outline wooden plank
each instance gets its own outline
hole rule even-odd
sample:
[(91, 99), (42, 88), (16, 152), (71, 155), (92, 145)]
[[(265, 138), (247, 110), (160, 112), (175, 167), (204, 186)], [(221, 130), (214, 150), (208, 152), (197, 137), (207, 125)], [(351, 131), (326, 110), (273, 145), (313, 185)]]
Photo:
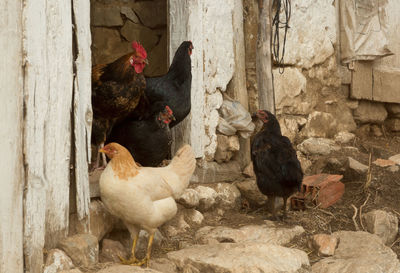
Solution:
[(24, 27), (24, 35), (25, 39), (23, 44), (25, 57), (24, 86), (25, 109), (24, 132), (24, 163), (26, 167), (25, 181), (24, 212), (24, 248), (25, 268), (27, 272), (33, 273), (37, 273), (41, 272), (43, 263), (43, 252), (45, 233), (46, 189), (48, 182), (45, 173), (44, 155), (45, 131), (46, 121), (48, 114), (48, 101), (47, 57), (46, 53), (47, 49), (46, 43), (47, 38), (46, 7), (46, 0), (27, 0), (25, 3), (23, 17)]
[(91, 154), (90, 149), (92, 116), (91, 97), (91, 52), (90, 48), (91, 44), (90, 19), (90, 1), (83, 1), (73, 0), (73, 13), (75, 41), (77, 48), (77, 55), (75, 61), (75, 67), (76, 67), (74, 83), (74, 105), (73, 107), (74, 119), (75, 171), (76, 201), (78, 220), (85, 220), (84, 226), (89, 227), (89, 211), (90, 195), (89, 184), (88, 165), (90, 161)]
[[(243, 5), (242, 0), (234, 0), (234, 6), (232, 19), (233, 23), (233, 29), (234, 33), (233, 38), (235, 64), (234, 73), (231, 81), (227, 88), (228, 95), (237, 100), (243, 105), (246, 110), (248, 110), (248, 94), (246, 86), (246, 76), (245, 53), (244, 31), (243, 20)], [(240, 144), (240, 150), (235, 159), (239, 161), (242, 169), (249, 164), (250, 160), (250, 139), (245, 139), (241, 137), (239, 138)]]
[(372, 77), (372, 62), (366, 61), (354, 61), (354, 67), (352, 71), (352, 77), (351, 84), (350, 97), (356, 99), (365, 99), (372, 100), (373, 96), (372, 95), (373, 78)]
[(393, 103), (400, 103), (400, 69), (377, 68), (372, 70), (373, 81), (372, 92), (372, 96), (374, 101), (386, 102)]
[(67, 235), (69, 219), (69, 200), (71, 144), (71, 116), (73, 83), (72, 30), (71, 1), (53, 0), (48, 0), (46, 6), (47, 30), (47, 60), (49, 89), (48, 104), (48, 115), (45, 126), (45, 144), (44, 148), (45, 176), (48, 180), (47, 195), (46, 228), (45, 246), (50, 248), (54, 247), (59, 240)]
[(169, 62), (171, 63), (176, 50), (181, 43), (186, 40), (191, 40), (194, 47), (193, 54), (191, 55), (192, 65), (191, 109), (191, 112), (185, 120), (175, 127), (173, 131), (174, 135), (174, 144), (172, 149), (174, 153), (184, 143), (190, 143), (194, 150), (195, 156), (198, 158), (204, 156), (204, 146), (203, 142), (204, 130), (204, 107), (205, 99), (203, 79), (203, 38), (201, 33), (203, 33), (202, 14), (203, 10), (202, 1), (192, 0), (169, 0), (168, 9), (169, 53)]
[(0, 49), (2, 53), (0, 64), (0, 95), (3, 105), (0, 110), (0, 123), (3, 127), (0, 131), (0, 144), (2, 148), (2, 155), (0, 158), (0, 171), (1, 175), (0, 186), (0, 272), (4, 272), (23, 273), (23, 205), (22, 201), (23, 193), (22, 135), (23, 92), (22, 69), (22, 42), (22, 23), (21, 18), (22, 8), (22, 4), (20, 0), (6, 0), (0, 2)]
[(256, 61), (257, 75), (258, 95), (259, 105), (260, 109), (265, 109), (275, 114), (275, 101), (273, 87), (272, 71), (271, 50), (270, 46), (271, 42), (271, 24), (270, 20), (271, 6), (272, 0), (259, 0), (260, 5), (259, 6), (260, 11), (259, 18), (259, 24), (257, 45), (256, 54), (257, 54)]

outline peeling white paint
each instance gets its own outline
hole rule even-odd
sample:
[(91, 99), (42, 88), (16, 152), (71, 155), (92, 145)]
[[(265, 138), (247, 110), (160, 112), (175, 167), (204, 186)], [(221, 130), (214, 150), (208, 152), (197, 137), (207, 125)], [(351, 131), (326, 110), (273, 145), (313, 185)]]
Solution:
[(1, 175), (0, 188), (0, 272), (23, 273), (23, 208), (22, 204), (23, 193), (22, 130), (23, 88), (21, 47), (22, 33), (21, 20), (22, 4), (20, 0), (2, 0), (0, 4), (0, 49), (2, 53), (0, 64), (0, 98), (2, 102), (2, 106), (0, 109), (0, 124), (2, 124), (0, 132), (0, 144), (2, 148), (2, 155), (0, 158), (0, 171)]

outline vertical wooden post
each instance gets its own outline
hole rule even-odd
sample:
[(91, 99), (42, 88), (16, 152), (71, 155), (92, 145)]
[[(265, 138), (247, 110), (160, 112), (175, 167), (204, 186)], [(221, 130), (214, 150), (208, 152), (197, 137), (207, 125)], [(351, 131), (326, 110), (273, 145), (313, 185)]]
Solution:
[(2, 155), (0, 158), (0, 171), (1, 175), (0, 188), (0, 272), (23, 273), (23, 181), (23, 166), (22, 162), (23, 156), (22, 131), (23, 102), (22, 59), (22, 24), (21, 17), (22, 9), (22, 4), (20, 0), (1, 0), (0, 5), (0, 48), (1, 52), (0, 61), (0, 97), (2, 104), (0, 111), (0, 122), (1, 126), (0, 135), (0, 145), (2, 148)]
[(73, 9), (72, 7), (74, 30), (74, 41), (76, 48), (76, 52), (74, 68), (74, 104), (73, 108), (74, 140), (75, 172), (76, 200), (77, 213), (79, 220), (85, 220), (83, 223), (89, 232), (89, 213), (90, 195), (89, 186), (88, 165), (90, 161), (91, 126), (92, 118), (91, 95), (91, 52), (90, 47), (91, 43), (90, 20), (90, 2), (86, 1), (72, 0)]
[(257, 75), (258, 95), (259, 105), (260, 109), (264, 109), (269, 111), (275, 114), (275, 101), (273, 89), (272, 67), (271, 52), (271, 20), (270, 22), (272, 0), (259, 0), (259, 26), (258, 30), (257, 51), (256, 63)]
[[(233, 29), (234, 33), (233, 38), (235, 65), (234, 73), (232, 79), (227, 88), (227, 92), (229, 96), (240, 102), (245, 109), (248, 110), (248, 95), (246, 85), (245, 60), (245, 47), (244, 38), (243, 15), (243, 4), (242, 0), (234, 0), (234, 6), (232, 22), (233, 22)], [(237, 159), (240, 163), (241, 167), (244, 168), (250, 161), (250, 139), (245, 139), (240, 137), (240, 150), (238, 154)]]
[(44, 151), (45, 135), (45, 125), (47, 117), (47, 102), (49, 89), (48, 87), (46, 54), (47, 50), (46, 42), (47, 38), (46, 7), (46, 0), (27, 0), (24, 5), (23, 18), (24, 39), (23, 46), (25, 62), (24, 73), (24, 106), (25, 110), (24, 127), (24, 144), (25, 184), (24, 207), (24, 253), (25, 271), (32, 273), (37, 273), (41, 272), (43, 263), (43, 250), (45, 238), (46, 191), (47, 181), (45, 175)]

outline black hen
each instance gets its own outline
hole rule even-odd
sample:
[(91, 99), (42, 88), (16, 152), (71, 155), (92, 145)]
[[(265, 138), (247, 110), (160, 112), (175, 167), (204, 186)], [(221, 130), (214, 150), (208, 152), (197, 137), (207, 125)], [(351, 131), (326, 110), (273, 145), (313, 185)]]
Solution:
[(279, 123), (274, 115), (268, 111), (264, 110), (258, 110), (255, 116), (263, 122), (263, 126), (260, 132), (257, 133), (253, 140), (251, 147), (251, 156), (253, 163), (254, 171), (256, 175), (257, 185), (259, 189), (263, 194), (268, 196), (268, 206), (273, 215), (274, 219), (277, 219), (275, 208), (275, 197), (283, 197), (284, 204), (283, 209), (284, 216), (286, 216), (286, 204), (287, 198), (295, 192), (300, 190), (303, 174), (300, 163), (289, 139), (282, 135)]
[(191, 60), (190, 56), (192, 52), (193, 46), (190, 41), (184, 41), (178, 48), (175, 54), (171, 65), (166, 75), (160, 77), (146, 78), (146, 86), (145, 93), (150, 105), (158, 101), (164, 101), (172, 110), (176, 120), (170, 123), (171, 128), (180, 122), (190, 113), (191, 107), (191, 83), (192, 79), (191, 68)]
[(170, 151), (172, 140), (169, 124), (174, 118), (172, 111), (165, 102), (158, 102), (153, 104), (149, 115), (146, 119), (140, 120), (132, 120), (131, 118), (127, 118), (121, 122), (114, 126), (108, 138), (106, 143), (116, 142), (125, 147), (130, 151), (134, 159), (143, 166), (156, 167), (166, 158)]

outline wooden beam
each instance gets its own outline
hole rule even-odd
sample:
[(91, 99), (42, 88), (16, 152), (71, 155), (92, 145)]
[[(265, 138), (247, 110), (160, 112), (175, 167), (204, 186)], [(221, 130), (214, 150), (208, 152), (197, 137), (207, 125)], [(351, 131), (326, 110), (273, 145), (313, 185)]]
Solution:
[(69, 216), (69, 197), (70, 175), (71, 151), (71, 121), (73, 82), (72, 29), (72, 20), (71, 1), (55, 0), (48, 0), (46, 7), (47, 29), (47, 58), (49, 90), (47, 109), (48, 113), (45, 129), (45, 144), (44, 148), (45, 154), (45, 175), (48, 182), (47, 189), (46, 229), (45, 246), (50, 248), (54, 247), (60, 239), (66, 236), (68, 232)]
[(90, 221), (89, 216), (90, 195), (89, 184), (88, 165), (90, 161), (91, 153), (91, 128), (92, 120), (91, 91), (91, 55), (90, 8), (90, 1), (73, 0), (73, 6), (74, 42), (77, 51), (75, 58), (74, 101), (73, 109), (74, 139), (75, 175), (76, 197), (76, 203), (78, 218), (87, 229), (89, 232), (89, 225)]
[(22, 58), (22, 20), (22, 5), (21, 0), (2, 0), (0, 4), (0, 49), (2, 53), (0, 59), (0, 98), (3, 103), (0, 109), (0, 123), (2, 127), (0, 135), (0, 144), (2, 148), (2, 155), (0, 158), (0, 172), (2, 178), (0, 182), (0, 272), (23, 273), (23, 185), (23, 155), (22, 130), (23, 103)]
[(45, 142), (45, 126), (48, 106), (47, 104), (49, 88), (48, 88), (46, 52), (47, 43), (46, 0), (26, 0), (24, 8), (23, 17), (24, 41), (23, 45), (25, 57), (24, 84), (25, 111), (24, 130), (24, 163), (26, 167), (25, 180), (24, 213), (24, 248), (25, 268), (26, 272), (35, 273), (39, 273), (42, 271), (43, 259), (43, 251), (45, 236), (46, 190), (48, 181), (45, 175), (44, 150)]
[(275, 114), (275, 103), (273, 87), (272, 69), (271, 50), (271, 10), (272, 0), (259, 0), (259, 24), (257, 46), (257, 50), (256, 64), (257, 74), (258, 96), (260, 110), (261, 109), (267, 110)]
[[(246, 78), (245, 55), (244, 29), (243, 24), (243, 4), (242, 0), (234, 0), (234, 6), (232, 19), (233, 25), (233, 29), (234, 33), (233, 38), (235, 64), (234, 73), (232, 79), (227, 88), (227, 92), (229, 96), (236, 100), (240, 102), (245, 109), (248, 110), (248, 94), (246, 86)], [(250, 140), (239, 137), (240, 145), (240, 150), (238, 154), (235, 159), (239, 161), (242, 169), (250, 162)]]

